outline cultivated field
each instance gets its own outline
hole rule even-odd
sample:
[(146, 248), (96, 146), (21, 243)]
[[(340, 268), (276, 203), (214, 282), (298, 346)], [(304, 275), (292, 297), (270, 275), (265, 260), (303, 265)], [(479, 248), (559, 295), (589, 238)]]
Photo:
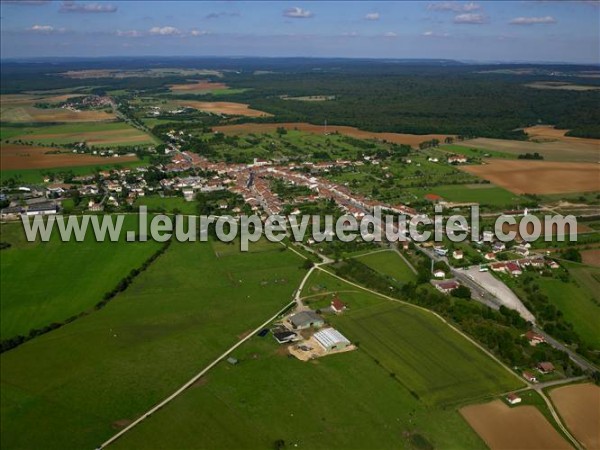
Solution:
[[(106, 307), (53, 332), (37, 338), (0, 356), (2, 446), (8, 448), (95, 448), (122, 426), (174, 391), (233, 344), (289, 302), (303, 275), (300, 258), (274, 243), (270, 252), (239, 254), (220, 259), (215, 256), (210, 243), (173, 243), (167, 252), (138, 277), (126, 291), (112, 300)], [(66, 283), (78, 283), (76, 277), (86, 265), (98, 271), (98, 264), (91, 265), (80, 261), (79, 267), (73, 269)], [(20, 288), (36, 289), (31, 282), (39, 272), (20, 283)], [(67, 286), (65, 292), (83, 294), (87, 288)], [(39, 270), (53, 271), (53, 265), (40, 266)], [(208, 406), (202, 414), (213, 414)], [(4, 287), (6, 271), (1, 274)], [(105, 292), (104, 286), (95, 291)]]
[(73, 143), (85, 142), (89, 146), (129, 146), (139, 144), (150, 144), (154, 143), (154, 139), (150, 136), (139, 130), (123, 122), (105, 122), (103, 123), (86, 124), (75, 123), (37, 127), (28, 127), (20, 129), (20, 134), (13, 134), (13, 128), (5, 128), (11, 132), (11, 140), (21, 140), (25, 142), (31, 142), (43, 144), (50, 144), (63, 145)]
[(36, 102), (49, 103), (54, 103), (64, 101), (73, 95), (66, 94), (58, 96), (54, 95), (46, 96), (14, 94), (16, 95), (3, 95), (0, 99), (1, 101), (0, 114), (2, 122), (26, 123), (41, 122), (96, 122), (112, 120), (116, 118), (113, 112), (109, 112), (97, 110), (73, 111), (61, 108), (49, 108), (47, 109), (37, 108), (33, 106)]
[(231, 102), (206, 102), (191, 100), (178, 100), (173, 102), (180, 106), (192, 108), (202, 111), (219, 114), (238, 115), (252, 117), (260, 117), (271, 116), (271, 114), (261, 111), (252, 109), (246, 104)]
[(492, 159), (481, 165), (461, 166), (461, 169), (472, 174), (485, 179), (516, 194), (542, 194), (591, 192), (600, 190), (600, 165), (588, 163), (564, 163), (540, 161), (510, 160), (504, 160)]
[(520, 385), (519, 381), (481, 351), (452, 330), (431, 314), (426, 313), (410, 307), (388, 302), (387, 303), (357, 310), (353, 307), (351, 312), (335, 322), (351, 341), (360, 341), (360, 349), (379, 362), (385, 369), (394, 374), (403, 385), (417, 396), (424, 404), (449, 405), (512, 389)]
[(486, 138), (479, 138), (467, 141), (461, 142), (462, 146), (508, 153), (516, 155), (536, 152), (543, 156), (545, 160), (552, 161), (591, 162), (596, 163), (600, 161), (600, 140), (594, 139), (573, 138), (564, 136), (561, 138), (559, 134), (564, 134), (564, 130), (548, 131), (552, 129), (545, 127), (542, 132), (542, 127), (534, 127), (524, 130), (529, 133), (532, 129), (531, 137), (536, 140), (541, 140), (544, 142), (524, 141), (506, 140)]
[(177, 94), (201, 94), (208, 93), (212, 91), (217, 90), (228, 89), (228, 87), (225, 83), (217, 82), (212, 82), (208, 80), (200, 80), (185, 84), (178, 84), (169, 86), (170, 91)]
[(402, 258), (395, 251), (384, 251), (382, 252), (373, 253), (355, 257), (357, 260), (366, 265), (379, 272), (389, 276), (401, 282), (413, 282), (416, 280), (416, 276)]
[(586, 264), (598, 267), (600, 267), (600, 249), (592, 249), (590, 250), (585, 250), (581, 252), (582, 258), (582, 262)]
[(533, 83), (526, 84), (525, 86), (538, 89), (566, 90), (571, 91), (585, 91), (596, 90), (600, 89), (600, 86), (586, 85), (581, 85), (563, 82), (538, 81)]
[(517, 449), (521, 450), (572, 449), (568, 442), (555, 430), (538, 409), (533, 406), (508, 407), (502, 400), (496, 400), (491, 403), (472, 405), (461, 408), (460, 412), (467, 421), (492, 450), (501, 449)]
[(301, 131), (319, 134), (338, 132), (338, 133), (361, 139), (373, 139), (384, 140), (398, 144), (406, 144), (415, 146), (424, 141), (435, 139), (442, 141), (449, 135), (430, 134), (426, 135), (417, 135), (394, 133), (380, 133), (364, 131), (353, 127), (328, 125), (326, 128), (322, 125), (315, 125), (307, 123), (296, 122), (292, 123), (254, 124), (243, 124), (219, 126), (212, 128), (216, 131), (234, 135), (253, 133), (274, 133), (278, 127), (283, 127), (287, 129), (296, 129)]
[(62, 153), (47, 153), (56, 150), (50, 148), (25, 145), (7, 144), (2, 144), (0, 147), (0, 170), (29, 169), (38, 169), (81, 166), (87, 166), (97, 164), (101, 165), (119, 162), (129, 162), (138, 160), (137, 156), (121, 156), (117, 158), (110, 158), (85, 154), (75, 154), (67, 150), (61, 150)]
[(585, 446), (585, 448), (591, 450), (600, 448), (600, 387), (593, 384), (578, 384), (556, 388), (550, 391), (550, 397), (569, 430), (573, 433), (574, 437)]

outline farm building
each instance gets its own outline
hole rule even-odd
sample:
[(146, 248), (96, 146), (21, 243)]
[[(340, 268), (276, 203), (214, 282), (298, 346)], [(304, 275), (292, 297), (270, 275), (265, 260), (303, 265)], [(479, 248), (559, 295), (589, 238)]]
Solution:
[(521, 403), (522, 399), (517, 394), (511, 393), (507, 395), (506, 399), (511, 405), (515, 405), (516, 404)]
[(543, 374), (547, 374), (552, 372), (556, 369), (555, 368), (551, 362), (541, 362), (536, 365), (539, 372)]
[(343, 349), (347, 347), (351, 344), (349, 340), (345, 337), (338, 331), (333, 328), (326, 328), (314, 334), (314, 338), (320, 346), (321, 346), (327, 351), (339, 350)]
[(281, 344), (291, 342), (297, 339), (297, 334), (291, 331), (285, 331), (277, 331), (273, 332), (273, 335), (277, 342)]
[(324, 325), (324, 320), (317, 314), (313, 311), (304, 311), (297, 313), (290, 317), (289, 320), (294, 329), (304, 329), (312, 327), (319, 328)]
[(346, 305), (337, 297), (332, 300), (331, 304), (331, 308), (335, 313), (339, 313), (343, 312), (346, 308)]

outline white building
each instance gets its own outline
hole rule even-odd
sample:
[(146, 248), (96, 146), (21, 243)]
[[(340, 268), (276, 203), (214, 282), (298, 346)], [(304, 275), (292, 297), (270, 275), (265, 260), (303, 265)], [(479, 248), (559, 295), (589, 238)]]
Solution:
[(349, 340), (345, 337), (338, 331), (333, 328), (326, 328), (314, 334), (313, 336), (317, 343), (322, 346), (325, 351), (330, 351), (343, 349), (347, 347), (351, 344)]

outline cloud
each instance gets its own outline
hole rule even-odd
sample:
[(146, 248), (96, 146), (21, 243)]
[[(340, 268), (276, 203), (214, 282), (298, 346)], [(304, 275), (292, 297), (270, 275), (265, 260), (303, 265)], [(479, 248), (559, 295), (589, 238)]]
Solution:
[(195, 29), (190, 31), (190, 36), (198, 37), (199, 36), (204, 36), (210, 34), (210, 32), (205, 30), (197, 30)]
[(521, 25), (544, 24), (555, 24), (556, 20), (551, 16), (547, 16), (543, 17), (519, 17), (512, 19), (509, 23), (513, 25)]
[(163, 27), (154, 27), (149, 30), (149, 34), (154, 35), (171, 36), (178, 35), (182, 34), (180, 30), (174, 27), (170, 26), (165, 26)]
[(384, 32), (384, 37), (392, 38), (397, 37), (397, 34), (394, 32), (386, 32), (385, 34)]
[(241, 13), (237, 12), (214, 12), (216, 13), (211, 13), (205, 16), (205, 19), (216, 19), (224, 17), (239, 17)]
[(467, 3), (461, 3), (454, 1), (446, 1), (444, 2), (440, 2), (430, 3), (427, 8), (428, 10), (439, 11), (464, 12), (470, 12), (478, 10), (481, 8), (479, 4), (471, 2)]
[(283, 15), (284, 17), (293, 18), (298, 18), (302, 19), (309, 18), (313, 17), (314, 15), (311, 11), (305, 10), (301, 8), (297, 7), (292, 7), (285, 10), (284, 9)]
[(486, 18), (483, 14), (475, 13), (463, 13), (465, 14), (460, 14), (454, 17), (454, 23), (459, 24), (482, 24), (486, 23)]
[(380, 14), (377, 12), (370, 12), (372, 13), (367, 13), (364, 18), (366, 20), (372, 21), (376, 21), (380, 19)]
[(106, 3), (77, 3), (74, 1), (64, 0), (60, 7), (59, 12), (86, 13), (113, 13), (117, 11), (118, 7), (114, 5)]
[(135, 30), (128, 30), (124, 31), (118, 30), (116, 33), (117, 36), (122, 37), (130, 37), (135, 38), (140, 37), (144, 34), (142, 32)]
[(29, 31), (37, 33), (51, 33), (55, 31), (55, 27), (48, 25), (38, 25), (36, 24), (26, 30)]
[(451, 35), (448, 33), (439, 33), (432, 31), (426, 31), (422, 33), (422, 36), (429, 37), (447, 37)]

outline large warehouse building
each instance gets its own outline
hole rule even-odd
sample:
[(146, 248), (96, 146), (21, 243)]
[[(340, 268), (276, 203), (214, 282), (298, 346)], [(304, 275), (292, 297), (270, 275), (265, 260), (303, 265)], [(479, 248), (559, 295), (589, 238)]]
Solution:
[(338, 331), (333, 328), (326, 328), (314, 334), (313, 336), (317, 343), (323, 347), (327, 351), (339, 350), (343, 349), (347, 347), (351, 344), (349, 340)]

